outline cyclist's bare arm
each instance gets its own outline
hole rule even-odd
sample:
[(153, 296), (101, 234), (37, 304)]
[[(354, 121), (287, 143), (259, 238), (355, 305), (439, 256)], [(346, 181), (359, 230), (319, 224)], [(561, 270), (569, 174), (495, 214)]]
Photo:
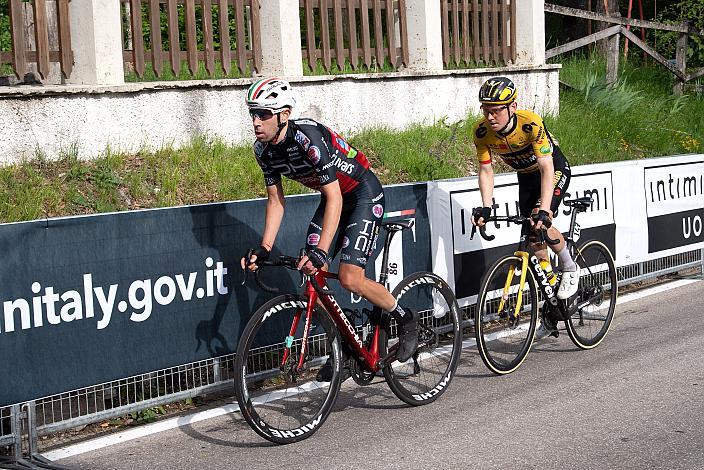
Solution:
[[(266, 187), (267, 193), (267, 202), (266, 206), (264, 231), (261, 243), (263, 247), (270, 251), (275, 241), (284, 214), (285, 206), (285, 201), (283, 188), (281, 182)], [(245, 267), (245, 259), (243, 257), (240, 262), (243, 270)], [(250, 270), (256, 270), (257, 265), (250, 265)], [(253, 255), (251, 261), (253, 264), (256, 260), (256, 255)]]
[[(339, 182), (336, 180), (328, 184), (321, 186), (320, 190), (322, 195), (325, 199), (325, 207), (323, 216), (321, 236), (317, 247), (329, 254), (331, 245), (339, 224), (342, 208), (342, 194), (340, 189)], [(299, 264), (299, 269), (304, 269), (309, 275), (316, 271), (310, 264), (304, 268), (308, 261), (308, 257), (304, 255)]]
[[(479, 186), (483, 207), (491, 207), (493, 203), (494, 175), (493, 168), (491, 163), (482, 163), (479, 167)], [(485, 222), (483, 218), (480, 218), (476, 223), (473, 216), (471, 219), (473, 225), (483, 226)]]
[(270, 250), (273, 246), (282, 221), (285, 209), (285, 202), (284, 193), (281, 182), (271, 186), (267, 186), (267, 199), (264, 231), (261, 245)]
[[(554, 167), (552, 157), (538, 157), (537, 161), (541, 176), (541, 201), (539, 209), (545, 211), (552, 217), (551, 209), (551, 205), (553, 193), (554, 179)], [(542, 228), (542, 223), (538, 221), (535, 226), (536, 230)]]

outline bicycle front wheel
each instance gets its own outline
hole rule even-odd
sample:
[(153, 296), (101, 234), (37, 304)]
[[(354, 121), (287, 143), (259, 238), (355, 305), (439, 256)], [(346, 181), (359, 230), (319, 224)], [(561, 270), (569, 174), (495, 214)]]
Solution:
[[(240, 338), (235, 359), (235, 391), (238, 403), (243, 416), (252, 429), (269, 441), (281, 444), (293, 443), (311, 436), (324, 422), (331, 410), (340, 387), (341, 377), (340, 371), (341, 357), (339, 335), (327, 313), (316, 305), (310, 323), (306, 322), (307, 299), (301, 296), (285, 295), (273, 299), (262, 306), (248, 322)], [(327, 360), (331, 363), (333, 374), (330, 382), (317, 382), (316, 373)], [(304, 328), (310, 328), (304, 352), (303, 346)], [(303, 354), (302, 368), (298, 365)]]
[(569, 336), (576, 346), (582, 349), (590, 349), (595, 347), (603, 340), (611, 325), (616, 304), (618, 285), (617, 274), (613, 257), (609, 249), (601, 242), (594, 240), (583, 244), (575, 250), (574, 259), (580, 270), (580, 276), (578, 294), (575, 302), (578, 307), (566, 323), (567, 331)]
[[(382, 369), (386, 380), (395, 395), (407, 404), (415, 406), (433, 402), (446, 390), (453, 377), (457, 367), (462, 345), (460, 326), (461, 313), (453, 293), (448, 285), (441, 277), (429, 272), (417, 272), (403, 279), (392, 293), (400, 305), (415, 310), (419, 316), (418, 335), (419, 347), (415, 354), (405, 363), (395, 362)], [(389, 349), (398, 341), (393, 337), (389, 342)], [(396, 328), (392, 321), (392, 334)]]
[[(496, 261), (484, 276), (475, 311), (475, 335), (479, 354), (486, 366), (495, 374), (502, 375), (515, 371), (525, 359), (533, 342), (538, 314), (538, 296), (536, 282), (532, 272), (526, 264), (524, 274), (522, 258), (515, 256), (507, 256)], [(521, 285), (521, 276), (525, 275), (525, 282)]]

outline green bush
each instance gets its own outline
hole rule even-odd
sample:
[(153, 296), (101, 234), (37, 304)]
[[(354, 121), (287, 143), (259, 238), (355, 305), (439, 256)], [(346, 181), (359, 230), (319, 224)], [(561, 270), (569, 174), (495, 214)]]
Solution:
[[(679, 24), (683, 21), (688, 20), (695, 29), (700, 31), (704, 30), (704, 1), (700, 0), (683, 0), (675, 5), (670, 5), (658, 14), (658, 20), (667, 23)], [(689, 35), (686, 55), (688, 68), (698, 68), (704, 66), (704, 37), (697, 35)], [(659, 30), (655, 30), (656, 43), (658, 52), (667, 58), (672, 59), (676, 57), (676, 46), (680, 33)]]
[(9, 4), (9, 0), (0, 0), (0, 51), (12, 51), (12, 46), (10, 30)]

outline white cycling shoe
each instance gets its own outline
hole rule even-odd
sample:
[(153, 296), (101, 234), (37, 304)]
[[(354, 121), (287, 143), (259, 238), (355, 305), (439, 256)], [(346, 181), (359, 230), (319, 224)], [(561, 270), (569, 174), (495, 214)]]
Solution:
[(579, 270), (574, 271), (563, 271), (559, 288), (557, 294), (557, 298), (561, 300), (565, 300), (570, 298), (577, 292), (579, 284), (579, 276), (580, 278)]

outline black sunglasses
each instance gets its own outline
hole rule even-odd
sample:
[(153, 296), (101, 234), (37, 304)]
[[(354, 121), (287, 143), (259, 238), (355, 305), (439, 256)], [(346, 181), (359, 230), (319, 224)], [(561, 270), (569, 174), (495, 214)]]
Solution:
[(249, 113), (252, 119), (256, 118), (255, 117), (260, 119), (261, 121), (265, 121), (272, 118), (274, 115), (270, 110), (266, 109), (251, 109), (250, 108)]

